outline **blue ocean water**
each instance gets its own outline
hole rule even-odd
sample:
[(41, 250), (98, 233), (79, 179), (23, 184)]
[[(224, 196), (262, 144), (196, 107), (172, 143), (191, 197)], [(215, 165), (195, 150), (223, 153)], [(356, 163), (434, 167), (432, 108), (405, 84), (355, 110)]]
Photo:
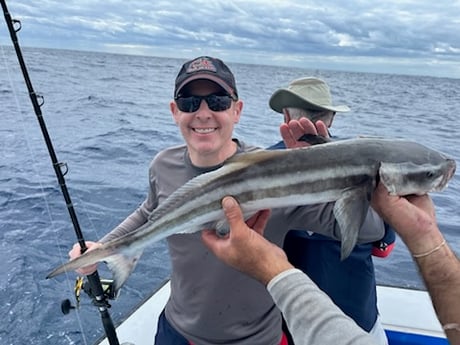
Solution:
[[(35, 91), (46, 98), (42, 111), (59, 160), (67, 163), (69, 170), (65, 178), (86, 240), (96, 240), (114, 227), (137, 207), (144, 197), (148, 186), (148, 163), (160, 149), (183, 142), (169, 112), (174, 78), (183, 60), (74, 51), (24, 48), (23, 53)], [(0, 296), (0, 344), (91, 344), (103, 333), (98, 312), (87, 297), (83, 296), (80, 309), (65, 316), (60, 311), (60, 300), (72, 297), (75, 275), (71, 274), (50, 280), (43, 279), (51, 268), (67, 260), (67, 253), (76, 239), (13, 49), (9, 47), (0, 47), (0, 104), (1, 108), (0, 145)], [(242, 118), (236, 129), (236, 137), (266, 147), (279, 139), (278, 126), (283, 118), (268, 108), (268, 98), (275, 89), (287, 85), (290, 80), (307, 75), (323, 78), (330, 84), (335, 103), (350, 105), (351, 113), (336, 115), (333, 134), (343, 138), (364, 135), (409, 138), (444, 152), (460, 161), (460, 123), (456, 109), (460, 100), (460, 80), (456, 79), (330, 71), (229, 63), (235, 74), (239, 87), (239, 94), (245, 102)], [(149, 247), (110, 310), (113, 320), (118, 321), (167, 276), (170, 268), (165, 244), (161, 242)], [(423, 284), (403, 243), (398, 240), (395, 250), (388, 259), (375, 259), (378, 282), (391, 285), (423, 288)], [(458, 172), (446, 190), (432, 195), (436, 205), (440, 227), (456, 253), (460, 255), (460, 185)]]

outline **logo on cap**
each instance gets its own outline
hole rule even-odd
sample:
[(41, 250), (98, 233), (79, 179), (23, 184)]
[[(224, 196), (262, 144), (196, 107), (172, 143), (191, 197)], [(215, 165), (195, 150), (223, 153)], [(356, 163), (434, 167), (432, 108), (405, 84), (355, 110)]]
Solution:
[(201, 57), (191, 62), (187, 68), (186, 73), (193, 73), (204, 70), (209, 71), (216, 73), (217, 69), (214, 64), (211, 60), (205, 57)]

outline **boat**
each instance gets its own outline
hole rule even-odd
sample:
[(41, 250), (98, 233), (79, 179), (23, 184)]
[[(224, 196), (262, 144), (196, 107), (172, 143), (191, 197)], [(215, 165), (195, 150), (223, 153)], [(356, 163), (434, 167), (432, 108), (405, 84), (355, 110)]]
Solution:
[[(427, 291), (398, 287), (378, 285), (377, 290), (378, 304), (381, 320), (388, 337), (390, 345), (449, 345), (445, 335), (437, 318)], [(117, 326), (117, 334), (121, 345), (152, 345), (156, 331), (157, 320), (169, 297), (170, 291), (170, 285), (169, 280), (165, 280), (162, 284), (133, 309), (131, 313)], [(101, 338), (93, 345), (110, 345), (106, 338)]]

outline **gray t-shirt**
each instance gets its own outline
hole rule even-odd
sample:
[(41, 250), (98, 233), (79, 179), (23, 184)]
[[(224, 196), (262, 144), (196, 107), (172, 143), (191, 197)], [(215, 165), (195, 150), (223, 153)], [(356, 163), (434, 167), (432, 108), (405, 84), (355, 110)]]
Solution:
[[(166, 307), (166, 317), (176, 330), (193, 343), (201, 345), (229, 344), (276, 345), (281, 341), (281, 314), (264, 286), (253, 279), (227, 266), (215, 257), (202, 243), (200, 232), (189, 234), (176, 234), (167, 238), (172, 265), (171, 282), (171, 295)], [(149, 214), (171, 194), (178, 188), (194, 177), (220, 167), (198, 168), (192, 164), (185, 145), (169, 148), (159, 153), (151, 163), (149, 171), (150, 188), (146, 201), (116, 228), (101, 240), (106, 242), (134, 230), (146, 222)], [(266, 229), (265, 236), (274, 243), (281, 246), (285, 235), (290, 228), (307, 229), (338, 239), (338, 226), (332, 213), (333, 203), (274, 210)], [(370, 212), (360, 234), (360, 241), (373, 241), (382, 237), (384, 229), (382, 220)], [(256, 150), (257, 148), (235, 140), (238, 146), (238, 153)]]

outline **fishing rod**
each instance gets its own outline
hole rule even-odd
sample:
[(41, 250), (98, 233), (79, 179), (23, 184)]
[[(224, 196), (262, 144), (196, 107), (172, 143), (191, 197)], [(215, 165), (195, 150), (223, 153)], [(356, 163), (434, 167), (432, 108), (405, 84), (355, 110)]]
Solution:
[[(37, 118), (48, 150), (56, 176), (66, 203), (67, 208), (74, 228), (77, 239), (83, 254), (87, 249), (85, 242), (69, 192), (66, 185), (64, 177), (68, 170), (66, 163), (59, 162), (46, 126), (41, 110), (44, 101), (43, 97), (36, 94), (31, 83), (26, 65), (24, 61), (16, 33), (21, 29), (21, 21), (12, 18), (8, 11), (5, 0), (0, 0), (6, 22), (16, 53), (35, 113)], [(110, 296), (104, 290), (97, 270), (93, 273), (86, 276), (90, 286), (85, 286), (84, 289), (93, 299), (93, 303), (98, 307), (107, 339), (110, 345), (119, 345), (115, 328), (108, 310), (110, 306), (107, 300)], [(69, 301), (61, 306), (63, 313), (68, 312), (72, 307)], [(75, 292), (78, 302), (79, 293)], [(80, 282), (80, 286), (78, 292), (82, 285)]]

